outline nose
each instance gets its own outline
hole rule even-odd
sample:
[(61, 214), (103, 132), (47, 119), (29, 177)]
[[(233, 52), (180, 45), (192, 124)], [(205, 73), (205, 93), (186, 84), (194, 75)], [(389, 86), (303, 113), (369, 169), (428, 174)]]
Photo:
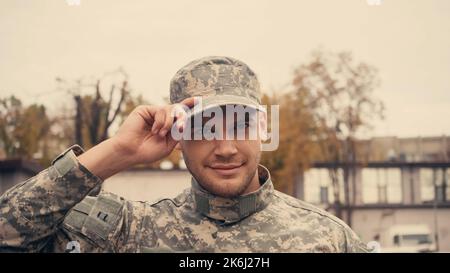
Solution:
[(215, 143), (216, 146), (214, 152), (216, 156), (224, 158), (229, 158), (237, 154), (237, 149), (234, 140), (216, 140)]

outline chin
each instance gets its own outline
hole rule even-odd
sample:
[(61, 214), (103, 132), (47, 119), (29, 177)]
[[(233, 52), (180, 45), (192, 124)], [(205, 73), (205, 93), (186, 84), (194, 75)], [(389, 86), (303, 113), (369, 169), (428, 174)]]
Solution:
[(228, 189), (224, 189), (216, 192), (211, 192), (211, 193), (220, 197), (227, 198), (232, 198), (237, 197), (241, 195), (237, 189), (232, 190)]
[(245, 178), (238, 177), (236, 178), (229, 178), (231, 179), (223, 178), (212, 178), (211, 180), (207, 180), (211, 183), (207, 189), (209, 188), (208, 192), (209, 191), (214, 194), (223, 197), (235, 197), (241, 195), (245, 190), (248, 185), (243, 185), (243, 179)]

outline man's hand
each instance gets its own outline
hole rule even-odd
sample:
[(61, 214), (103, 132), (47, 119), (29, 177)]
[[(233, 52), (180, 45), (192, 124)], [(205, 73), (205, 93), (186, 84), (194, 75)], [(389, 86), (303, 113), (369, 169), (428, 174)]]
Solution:
[[(117, 149), (127, 158), (133, 158), (134, 164), (143, 163), (151, 163), (167, 156), (173, 149), (177, 143), (171, 136), (170, 131), (174, 121), (174, 108), (178, 105), (171, 105), (160, 107), (143, 105), (135, 108), (122, 125), (113, 139)], [(194, 105), (194, 98), (188, 98), (180, 103), (190, 108)], [(177, 120), (183, 119), (183, 117), (177, 116)]]
[[(79, 162), (100, 178), (105, 179), (118, 172), (140, 163), (150, 163), (163, 158), (169, 154), (173, 150), (177, 143), (171, 136), (170, 132), (175, 118), (180, 125), (185, 121), (186, 113), (181, 111), (183, 105), (192, 108), (195, 102), (194, 98), (187, 98), (178, 105), (158, 106), (146, 105), (138, 106), (127, 118), (113, 137), (97, 145), (83, 154), (79, 156)], [(178, 116), (173, 116), (175, 106), (178, 107)]]

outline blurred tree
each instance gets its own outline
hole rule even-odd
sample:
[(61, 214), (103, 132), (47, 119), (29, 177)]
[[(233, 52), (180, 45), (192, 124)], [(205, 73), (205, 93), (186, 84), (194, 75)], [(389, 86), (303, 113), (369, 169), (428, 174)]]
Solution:
[[(341, 189), (339, 178), (338, 166), (343, 165), (343, 193), (344, 204), (348, 207), (346, 216), (347, 223), (351, 226), (351, 210), (349, 206), (355, 202), (356, 192), (349, 189), (355, 188), (355, 168), (357, 151), (355, 143), (358, 133), (371, 128), (372, 121), (377, 118), (383, 118), (384, 107), (382, 102), (372, 96), (373, 90), (379, 85), (378, 72), (374, 67), (364, 63), (355, 63), (350, 52), (333, 53), (321, 51), (315, 51), (309, 63), (302, 65), (296, 70), (293, 83), (296, 96), (304, 98), (302, 106), (308, 108), (306, 112), (311, 113), (315, 126), (311, 132), (317, 144), (320, 151), (316, 160), (334, 163), (334, 167), (329, 170), (330, 177), (332, 182), (334, 199), (334, 209), (337, 216), (342, 218)], [(349, 192), (354, 192), (351, 197)]]
[(123, 69), (119, 69), (96, 79), (80, 79), (74, 82), (69, 82), (60, 78), (57, 79), (61, 89), (69, 93), (74, 99), (75, 104), (74, 131), (74, 141), (85, 148), (89, 148), (101, 142), (109, 137), (109, 130), (113, 124), (122, 113), (123, 109), (128, 104), (133, 101), (128, 84), (128, 75)]
[(52, 122), (47, 115), (45, 106), (37, 104), (33, 104), (29, 106), (24, 107), (19, 99), (13, 96), (0, 100), (0, 139), (2, 147), (7, 157), (20, 157), (30, 159), (37, 159), (44, 163), (49, 160), (46, 156), (47, 154), (45, 150), (46, 146), (46, 141)]

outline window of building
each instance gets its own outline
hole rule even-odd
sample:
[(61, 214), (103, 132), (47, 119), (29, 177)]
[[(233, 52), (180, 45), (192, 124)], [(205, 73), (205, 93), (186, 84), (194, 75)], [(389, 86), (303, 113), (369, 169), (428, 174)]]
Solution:
[(387, 192), (387, 185), (377, 185), (377, 189), (378, 201), (376, 202), (381, 203), (388, 203)]
[(401, 203), (403, 198), (402, 193), (402, 180), (401, 169), (397, 168), (386, 168), (388, 169), (384, 169), (386, 182), (386, 187), (387, 203)]
[(362, 196), (363, 202), (367, 204), (382, 203), (401, 203), (402, 201), (401, 174), (401, 170), (396, 168), (364, 168), (362, 171)]
[(314, 168), (310, 169), (304, 173), (304, 197), (305, 201), (311, 203), (316, 204), (320, 203), (320, 189), (321, 181), (326, 178), (324, 178), (324, 173), (323, 175), (322, 169), (317, 168)]
[(445, 184), (446, 200), (448, 202), (450, 202), (450, 168), (448, 169), (446, 169), (444, 178), (445, 180)]
[(429, 168), (421, 168), (419, 173), (420, 177), (420, 194), (422, 202), (433, 202), (434, 200), (435, 189), (434, 182), (434, 174), (433, 169)]
[(426, 203), (430, 203), (435, 201), (440, 202), (450, 201), (449, 178), (450, 171), (448, 169), (434, 168), (436, 169), (428, 168), (421, 168), (420, 171), (420, 188), (421, 198), (422, 202)]
[[(329, 170), (324, 168), (312, 168), (305, 172), (304, 177), (304, 183), (305, 201), (315, 204), (329, 204), (334, 202), (334, 190), (332, 182), (330, 175)], [(344, 194), (343, 179), (342, 170), (338, 169), (337, 173), (340, 195), (341, 202), (345, 201), (344, 200)]]
[(378, 183), (378, 174), (377, 169), (369, 168), (363, 168), (362, 171), (361, 175), (362, 179), (362, 198), (363, 202), (367, 204), (378, 203), (378, 190), (379, 192)]
[(328, 191), (329, 187), (327, 186), (320, 186), (320, 203), (324, 204), (328, 204), (329, 202), (329, 196)]
[(445, 187), (445, 180), (444, 182), (445, 176), (445, 169), (434, 169), (433, 172), (433, 177), (435, 185), (435, 191), (436, 201), (439, 202), (444, 202), (445, 200), (445, 191), (444, 193)]

